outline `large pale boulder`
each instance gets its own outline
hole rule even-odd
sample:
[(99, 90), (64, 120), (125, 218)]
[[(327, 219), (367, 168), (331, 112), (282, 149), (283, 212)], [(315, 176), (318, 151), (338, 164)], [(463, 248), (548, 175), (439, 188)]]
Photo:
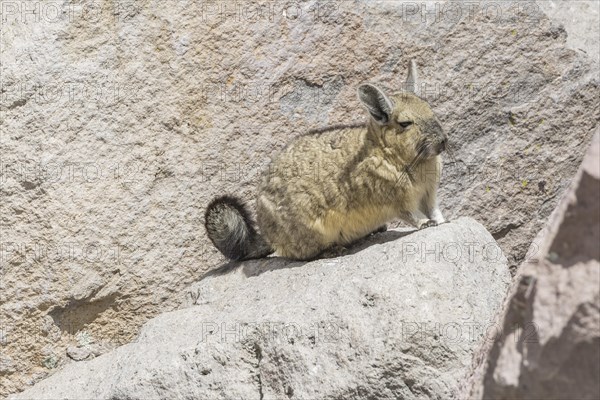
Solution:
[(540, 236), (539, 251), (532, 255), (533, 259), (521, 266), (519, 275), (498, 325), (504, 327), (496, 341), (486, 346), (466, 387), (471, 391), (470, 399), (600, 399), (600, 279), (600, 202), (598, 198), (600, 191), (600, 131), (596, 136), (571, 188), (553, 215), (550, 223)]
[(161, 399), (172, 398), (217, 399), (233, 398), (254, 399), (309, 398), (332, 399), (399, 399), (448, 399), (456, 396), (459, 382), (468, 371), (473, 351), (483, 340), (492, 340), (490, 326), (506, 294), (511, 279), (506, 259), (493, 239), (483, 226), (468, 217), (422, 231), (396, 230), (374, 235), (343, 256), (309, 262), (293, 262), (275, 258), (227, 265), (188, 289), (189, 300), (198, 305), (158, 316), (146, 324), (135, 342), (92, 360), (71, 364), (13, 399)]
[[(201, 275), (224, 261), (205, 236), (201, 222), (205, 206), (212, 197), (229, 191), (252, 201), (259, 173), (289, 140), (310, 128), (365, 120), (354, 91), (358, 84), (368, 80), (395, 89), (404, 81), (408, 59), (415, 58), (429, 87), (426, 92), (453, 142), (455, 160), (447, 157), (441, 188), (441, 208), (447, 217), (472, 216), (482, 222), (500, 244), (513, 268), (521, 261), (530, 242), (556, 204), (576, 170), (594, 127), (598, 124), (598, 67), (582, 51), (569, 49), (566, 29), (546, 17), (535, 2), (505, 2), (299, 1), (295, 2), (167, 1), (5, 1), (1, 2), (0, 175), (0, 397), (19, 390), (74, 359), (87, 359), (134, 338), (143, 323), (158, 313), (179, 308), (186, 300), (178, 294)], [(330, 165), (314, 166), (324, 173)], [(586, 10), (586, 22), (594, 15)]]

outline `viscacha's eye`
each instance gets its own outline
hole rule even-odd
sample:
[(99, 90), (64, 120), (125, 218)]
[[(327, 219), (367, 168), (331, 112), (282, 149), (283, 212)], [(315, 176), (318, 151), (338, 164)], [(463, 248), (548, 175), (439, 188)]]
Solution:
[(411, 121), (402, 121), (404, 122), (399, 122), (399, 125), (403, 128), (407, 128), (413, 124), (413, 122)]

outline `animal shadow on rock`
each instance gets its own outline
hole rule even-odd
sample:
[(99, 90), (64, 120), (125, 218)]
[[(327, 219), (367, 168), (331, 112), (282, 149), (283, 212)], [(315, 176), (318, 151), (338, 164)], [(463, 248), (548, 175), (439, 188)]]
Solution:
[(235, 261), (230, 261), (219, 267), (210, 271), (203, 275), (200, 281), (212, 276), (220, 276), (228, 274), (241, 268), (246, 277), (252, 277), (257, 276), (265, 272), (287, 268), (296, 268), (305, 265), (306, 263), (321, 259), (330, 259), (355, 254), (377, 244), (383, 244), (410, 235), (418, 230), (403, 231), (391, 230), (389, 231), (377, 231), (352, 243), (346, 248), (327, 250), (317, 257), (312, 260), (304, 261), (297, 261), (275, 256), (271, 256), (260, 259), (237, 262)]

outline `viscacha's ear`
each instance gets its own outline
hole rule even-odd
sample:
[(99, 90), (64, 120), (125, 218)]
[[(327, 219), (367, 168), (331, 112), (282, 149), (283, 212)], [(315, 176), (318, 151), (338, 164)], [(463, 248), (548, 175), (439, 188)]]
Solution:
[(421, 96), (420, 83), (416, 62), (414, 60), (410, 60), (409, 65), (409, 70), (406, 82), (406, 86), (408, 91), (413, 93), (418, 96)]
[(358, 91), (358, 97), (361, 102), (367, 109), (376, 122), (382, 125), (388, 123), (390, 120), (393, 107), (393, 103), (383, 91), (375, 86), (370, 84), (364, 84), (359, 86)]

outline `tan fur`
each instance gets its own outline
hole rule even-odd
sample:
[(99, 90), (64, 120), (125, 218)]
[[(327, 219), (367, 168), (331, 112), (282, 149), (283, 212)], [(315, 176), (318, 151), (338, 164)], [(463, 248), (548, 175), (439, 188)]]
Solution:
[[(257, 221), (262, 234), (279, 255), (297, 259), (310, 259), (331, 246), (348, 244), (370, 233), (387, 222), (399, 218), (418, 227), (444, 222), (436, 203), (436, 193), (441, 171), (440, 143), (446, 138), (435, 116), (426, 102), (414, 95), (406, 94), (389, 97), (393, 105), (390, 119), (386, 124), (377, 123), (373, 118), (365, 127), (340, 127), (297, 138), (275, 157), (260, 183), (257, 204)], [(417, 156), (418, 145), (424, 141), (429, 143), (427, 154), (413, 168), (408, 169)], [(398, 123), (405, 121), (414, 121), (412, 126), (403, 129)]]
[(407, 83), (413, 92), (390, 97), (375, 85), (365, 84), (358, 88), (359, 99), (371, 116), (367, 125), (342, 125), (321, 129), (297, 138), (272, 160), (259, 186), (256, 208), (259, 234), (253, 229), (253, 222), (243, 206), (235, 198), (226, 196), (214, 200), (207, 209), (205, 226), (212, 241), (225, 255), (233, 259), (261, 258), (275, 250), (280, 256), (298, 259), (310, 259), (332, 246), (346, 245), (376, 230), (390, 220), (401, 219), (419, 228), (442, 223), (444, 219), (437, 205), (436, 193), (441, 171), (441, 159), (439, 155), (445, 148), (447, 138), (427, 102), (418, 97), (418, 80), (415, 62), (411, 62)]

